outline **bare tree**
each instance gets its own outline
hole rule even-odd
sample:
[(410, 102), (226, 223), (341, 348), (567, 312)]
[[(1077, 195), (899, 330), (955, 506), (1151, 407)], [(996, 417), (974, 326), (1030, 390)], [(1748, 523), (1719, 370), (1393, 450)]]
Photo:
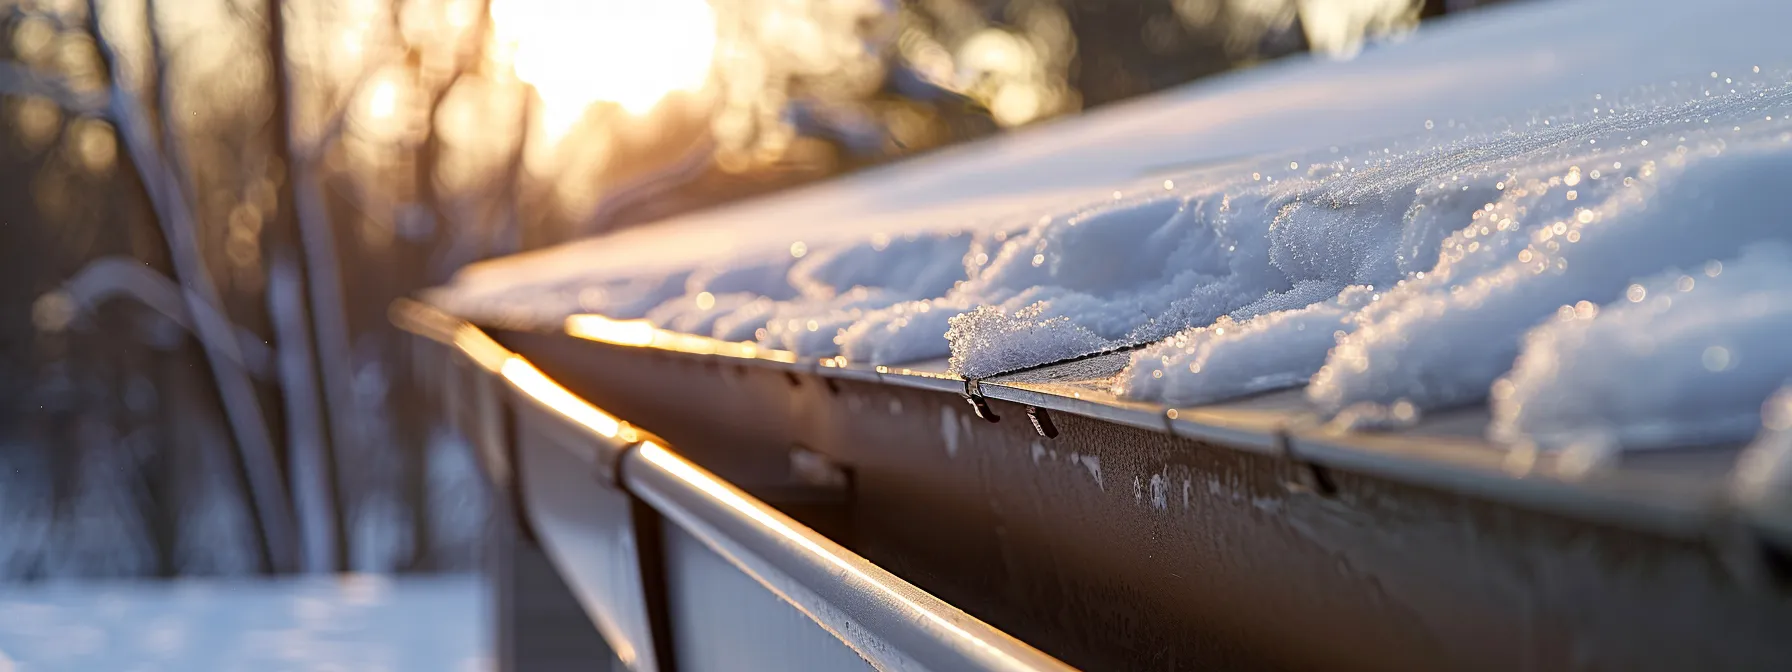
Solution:
[[(210, 138), (203, 156), (188, 156), (190, 137), (174, 127), (178, 116), (173, 48), (163, 40), (166, 7), (144, 0), (141, 42), (148, 59), (133, 82), (111, 31), (136, 29), (105, 18), (113, 2), (90, 0), (74, 26), (55, 14), (31, 15), (63, 31), (87, 33), (98, 53), (104, 83), (97, 88), (19, 63), (0, 63), (0, 94), (49, 101), (67, 113), (109, 121), (148, 205), (173, 271), (166, 276), (130, 257), (97, 257), (37, 303), (48, 322), (98, 336), (96, 320), (121, 298), (189, 334), (202, 355), (227, 442), (153, 431), (108, 440), (150, 442), (152, 459), (139, 461), (133, 493), (158, 574), (179, 571), (193, 497), (180, 486), (194, 476), (180, 473), (184, 442), (222, 451), (212, 455), (229, 473), (253, 523), (255, 567), (272, 572), (343, 570), (380, 539), (355, 538), (356, 516), (397, 514), (398, 536), (410, 540), (393, 569), (427, 569), (434, 566), (428, 443), (440, 434), (415, 385), (400, 338), (382, 321), (355, 326), (354, 314), (382, 316), (385, 303), (441, 277), (441, 259), (482, 252), (465, 239), (491, 236), (488, 218), (452, 212), (499, 213), (492, 205), (513, 192), (506, 186), (472, 199), (440, 192), (435, 176), (443, 147), (433, 127), (448, 92), (481, 63), (487, 34), (484, 6), (473, 47), (457, 55), (452, 75), (426, 89), (429, 129), (410, 151), (408, 182), (365, 183), (325, 164), (354, 129), (351, 106), (377, 70), (417, 67), (416, 57), (375, 57), (344, 83), (325, 120), (308, 135), (296, 112), (297, 100), (328, 87), (302, 86), (294, 63), (290, 6), (276, 0), (263, 3), (256, 14), (227, 1), (233, 19), (260, 31), (269, 64), (272, 132), (233, 137), (226, 151), (265, 153), (277, 168), (278, 206), (265, 210), (263, 296), (226, 299), (207, 261), (201, 200), (219, 187), (202, 181), (219, 172), (217, 141)], [(360, 252), (357, 266), (343, 264), (338, 212), (388, 220), (423, 211), (435, 222), (467, 221), (407, 249)], [(51, 452), (67, 491), (77, 486), (81, 465), (121, 449), (96, 447), (83, 453)], [(357, 373), (356, 332), (378, 346), (387, 369)], [(262, 305), (272, 341), (238, 320)], [(198, 388), (163, 380), (164, 396), (186, 400)], [(205, 426), (208, 417), (168, 408), (169, 426), (182, 427), (181, 416)], [(404, 504), (393, 511), (360, 505), (371, 498)], [(344, 454), (356, 461), (354, 483), (343, 481)], [(55, 432), (73, 436), (85, 421), (71, 420)], [(399, 194), (400, 200), (357, 198), (368, 193)], [(345, 190), (325, 187), (331, 179), (345, 180)], [(345, 282), (362, 290), (350, 301)], [(367, 394), (375, 394), (379, 407), (367, 407)], [(394, 488), (382, 496), (367, 488)]]
[[(198, 247), (190, 201), (180, 183), (181, 169), (156, 146), (156, 136), (137, 98), (122, 84), (118, 58), (101, 24), (102, 8), (99, 0), (87, 0), (88, 28), (111, 80), (106, 92), (106, 114), (116, 127), (161, 226), (190, 313), (219, 312), (220, 298)], [(259, 523), (264, 568), (280, 573), (293, 570), (296, 558), (290, 501), (266, 421), (247, 373), (231, 363), (242, 360), (234, 333), (218, 328), (213, 321), (194, 320), (198, 339), (206, 354), (235, 441), (250, 496), (247, 501)]]

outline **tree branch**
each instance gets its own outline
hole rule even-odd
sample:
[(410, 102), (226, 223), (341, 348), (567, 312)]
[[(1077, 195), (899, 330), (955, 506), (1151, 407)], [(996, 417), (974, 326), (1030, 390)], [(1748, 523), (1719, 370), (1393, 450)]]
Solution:
[[(267, 0), (271, 57), (274, 61), (275, 111), (280, 125), (277, 142), (288, 160), (288, 191), (294, 210), (302, 268), (293, 270), (303, 276), (312, 321), (311, 326), (328, 440), (335, 453), (321, 456), (323, 484), (330, 492), (334, 542), (332, 564), (341, 568), (348, 560), (347, 522), (341, 518), (347, 506), (342, 495), (340, 457), (357, 445), (352, 431), (360, 416), (354, 400), (351, 342), (335, 230), (328, 211), (328, 202), (317, 173), (316, 160), (341, 131), (350, 102), (338, 106), (324, 133), (309, 146), (298, 143), (299, 128), (291, 104), (298, 97), (285, 35), (285, 19), (282, 0)], [(372, 76), (373, 68), (367, 68), (352, 86), (350, 95)]]
[(68, 111), (88, 115), (104, 114), (107, 110), (107, 95), (103, 93), (90, 93), (77, 91), (58, 78), (50, 77), (31, 68), (11, 62), (0, 62), (0, 94), (19, 96), (32, 96), (46, 98)]
[[(64, 283), (61, 290), (79, 310), (91, 312), (112, 298), (123, 297), (132, 299), (156, 311), (191, 333), (233, 331), (238, 345), (236, 356), (232, 363), (258, 378), (267, 378), (273, 351), (254, 333), (230, 323), (229, 319), (202, 302), (185, 296), (186, 291), (170, 279), (134, 258), (108, 255), (91, 261)], [(205, 328), (195, 322), (206, 322)]]
[[(195, 219), (179, 185), (174, 168), (155, 147), (155, 131), (146, 120), (143, 110), (122, 84), (118, 56), (101, 26), (101, 0), (87, 0), (88, 26), (111, 82), (107, 108), (148, 196), (167, 243), (179, 281), (189, 290), (183, 293), (190, 314), (219, 313), (220, 299), (197, 244)], [(290, 504), (254, 386), (243, 370), (230, 364), (242, 358), (235, 335), (221, 330), (215, 322), (195, 319), (194, 326), (214, 378), (230, 429), (238, 446), (249, 483), (248, 499), (261, 530), (267, 567), (276, 572), (289, 572), (295, 559)]]

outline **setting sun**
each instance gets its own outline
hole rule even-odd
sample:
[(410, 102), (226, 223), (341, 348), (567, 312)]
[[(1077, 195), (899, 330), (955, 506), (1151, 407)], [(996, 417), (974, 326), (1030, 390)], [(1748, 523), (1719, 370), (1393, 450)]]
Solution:
[(577, 122), (591, 104), (613, 102), (631, 113), (644, 113), (673, 91), (699, 89), (707, 79), (716, 42), (715, 15), (704, 0), (495, 0), (490, 9), (498, 44), (513, 64), (519, 78), (535, 87), (543, 103), (542, 118), (549, 131), (559, 136)]

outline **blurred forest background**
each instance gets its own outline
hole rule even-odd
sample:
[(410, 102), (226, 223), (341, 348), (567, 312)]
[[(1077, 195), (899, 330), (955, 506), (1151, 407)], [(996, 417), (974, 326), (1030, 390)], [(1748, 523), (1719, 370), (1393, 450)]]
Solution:
[(0, 437), (0, 580), (312, 572), (469, 570), (477, 563), (485, 498), (466, 448), (435, 416), (429, 370), (417, 368), (385, 314), (391, 300), (443, 281), (467, 262), (568, 240), (814, 180), (1068, 114), (1306, 49), (1344, 56), (1432, 17), (1492, 0), (146, 0), (0, 0)]

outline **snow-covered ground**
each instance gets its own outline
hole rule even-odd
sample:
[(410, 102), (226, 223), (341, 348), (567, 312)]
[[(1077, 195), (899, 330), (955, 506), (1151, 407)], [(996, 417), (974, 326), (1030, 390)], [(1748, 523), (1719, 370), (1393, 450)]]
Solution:
[(286, 580), (185, 580), (166, 582), (80, 582), (0, 586), (0, 672), (71, 671), (176, 670), (180, 671), (377, 670), (392, 672), (467, 672), (491, 669), (483, 585), (474, 577), (404, 578), (354, 576), (338, 579), (314, 578)]
[(1792, 95), (1783, 32), (1792, 4), (1739, 1), (1567, 0), (1516, 5), (1432, 25), (1404, 43), (1382, 45), (1347, 63), (1293, 60), (800, 192), (468, 269), (434, 299), (456, 313), (492, 322), (549, 325), (582, 311), (820, 356), (887, 365), (950, 355), (954, 371), (974, 378), (1113, 349), (1141, 346), (1114, 388), (1130, 398), (1194, 405), (1304, 383), (1315, 406), (1349, 424), (1407, 422), (1428, 410), (1492, 401), (1495, 439), (1553, 447), (1592, 442), (1635, 448), (1746, 440), (1758, 430), (1761, 404), (1792, 371), (1792, 357), (1771, 345), (1792, 334), (1782, 282), (1792, 274), (1784, 215), (1792, 206)]

